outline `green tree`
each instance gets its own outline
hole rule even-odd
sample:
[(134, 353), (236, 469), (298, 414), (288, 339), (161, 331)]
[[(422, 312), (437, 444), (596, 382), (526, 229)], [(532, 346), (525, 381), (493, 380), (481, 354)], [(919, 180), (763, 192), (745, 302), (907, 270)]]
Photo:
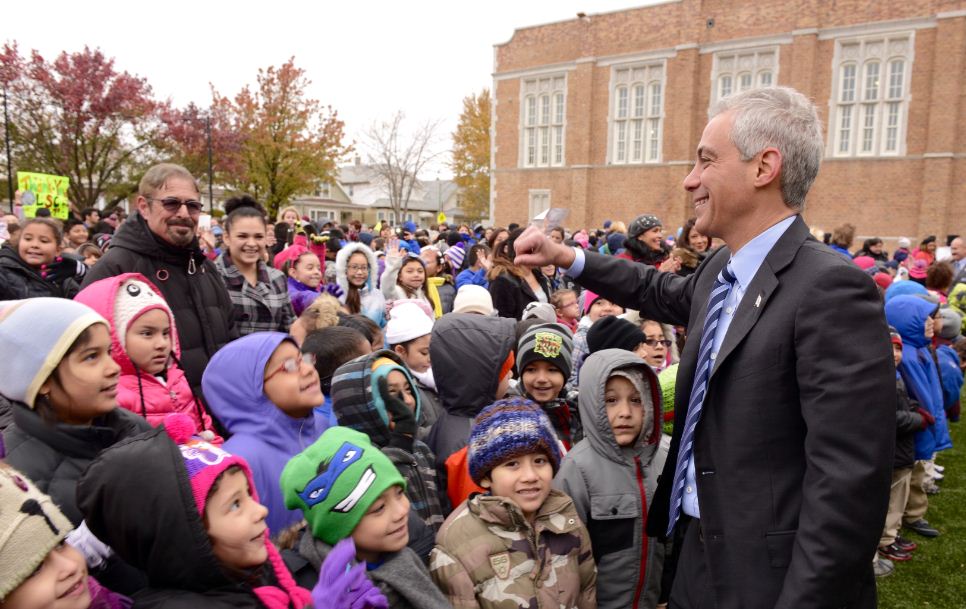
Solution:
[(456, 130), (452, 135), (453, 145), (451, 167), (454, 173), (454, 181), (462, 192), (462, 207), (464, 212), (471, 221), (478, 221), (489, 216), (490, 200), (490, 151), (491, 103), (489, 90), (485, 88), (477, 95), (471, 95), (464, 98), (462, 111)]
[[(254, 193), (272, 216), (295, 195), (314, 191), (322, 182), (334, 182), (339, 161), (351, 151), (351, 147), (343, 144), (344, 124), (332, 108), (308, 97), (306, 91), (311, 82), (291, 58), (281, 66), (259, 70), (257, 88), (253, 91), (247, 86), (236, 95), (231, 105), (234, 127), (243, 137), (239, 153), (241, 171), (231, 186)], [(225, 103), (216, 93), (215, 106)]]

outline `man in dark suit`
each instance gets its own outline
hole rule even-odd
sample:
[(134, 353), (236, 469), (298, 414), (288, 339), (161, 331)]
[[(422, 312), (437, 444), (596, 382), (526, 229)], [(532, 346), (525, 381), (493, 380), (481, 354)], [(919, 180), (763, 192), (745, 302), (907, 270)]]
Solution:
[(895, 423), (894, 371), (884, 313), (873, 282), (857, 267), (811, 237), (800, 213), (825, 149), (814, 104), (792, 89), (777, 87), (743, 92), (718, 103), (698, 145), (696, 165), (683, 183), (692, 196), (697, 230), (726, 243), (688, 277), (552, 243), (534, 227), (516, 241), (518, 263), (535, 266), (552, 262), (567, 269), (584, 287), (659, 321), (689, 327), (676, 382), (674, 433), (668, 459), (647, 516), (649, 535), (674, 535), (680, 552), (676, 576), (670, 594), (670, 607), (736, 609), (876, 607), (872, 563), (888, 502)]

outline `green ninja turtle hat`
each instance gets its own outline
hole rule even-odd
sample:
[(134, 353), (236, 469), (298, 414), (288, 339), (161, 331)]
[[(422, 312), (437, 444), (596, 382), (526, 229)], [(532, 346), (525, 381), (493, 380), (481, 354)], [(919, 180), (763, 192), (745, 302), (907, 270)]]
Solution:
[(336, 426), (328, 429), (310, 446), (290, 460), (282, 472), (280, 483), (288, 509), (301, 509), (314, 537), (332, 545), (350, 535), (370, 507), (384, 491), (395, 485), (406, 487), (406, 481), (389, 459), (370, 442), (367, 435), (346, 427)]

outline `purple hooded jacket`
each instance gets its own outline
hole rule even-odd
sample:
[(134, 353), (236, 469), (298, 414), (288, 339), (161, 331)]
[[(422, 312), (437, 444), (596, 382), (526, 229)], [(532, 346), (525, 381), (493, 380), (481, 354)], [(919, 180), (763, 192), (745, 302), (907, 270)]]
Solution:
[(221, 422), (232, 436), (223, 444), (226, 451), (242, 457), (249, 463), (261, 503), (268, 508), (267, 524), (271, 534), (275, 535), (303, 518), (299, 510), (287, 510), (279, 484), (280, 475), (288, 460), (313, 443), (329, 427), (325, 418), (314, 414), (302, 419), (291, 418), (276, 407), (264, 394), (263, 385), (266, 364), (278, 346), (285, 340), (294, 341), (290, 336), (279, 332), (256, 332), (229, 343), (217, 352), (207, 365), (202, 380), (203, 391), (211, 411)]

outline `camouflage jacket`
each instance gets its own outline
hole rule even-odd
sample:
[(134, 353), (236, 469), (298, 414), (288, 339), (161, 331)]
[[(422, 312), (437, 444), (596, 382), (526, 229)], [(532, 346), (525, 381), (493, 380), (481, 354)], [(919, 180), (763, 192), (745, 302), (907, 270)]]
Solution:
[(471, 497), (447, 518), (437, 537), (437, 544), (430, 557), (431, 576), (456, 609), (516, 609), (521, 607), (551, 609), (596, 609), (596, 572), (588, 532), (578, 517), (570, 497), (553, 489), (531, 525), (516, 505), (504, 498), (478, 494)]

